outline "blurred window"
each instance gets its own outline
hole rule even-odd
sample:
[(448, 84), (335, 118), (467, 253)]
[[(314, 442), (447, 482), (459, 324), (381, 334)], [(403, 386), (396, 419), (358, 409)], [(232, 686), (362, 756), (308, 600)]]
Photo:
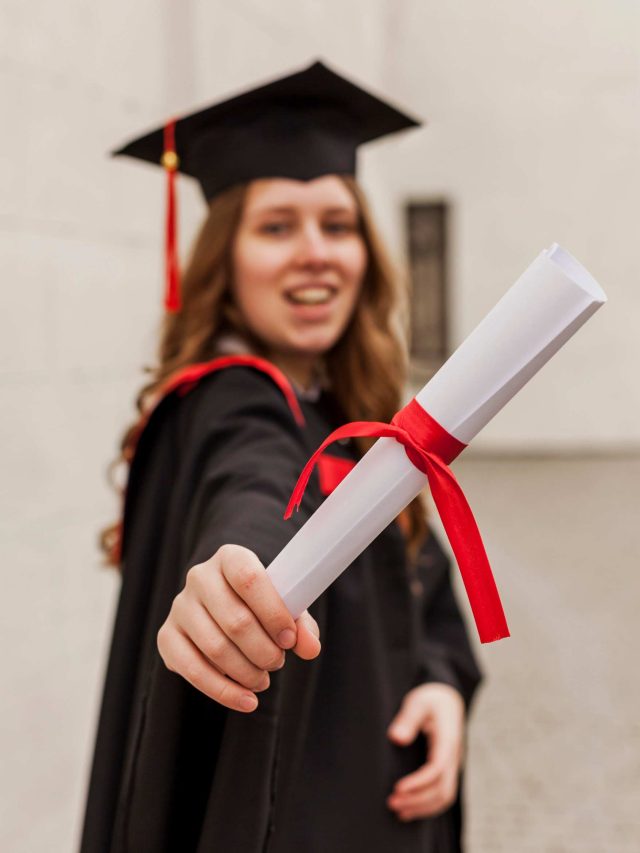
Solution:
[(410, 274), (411, 278), (410, 317), (411, 380), (423, 384), (438, 370), (447, 357), (448, 338), (447, 331), (447, 286), (446, 245), (447, 205), (442, 202), (434, 203), (410, 202), (406, 207)]

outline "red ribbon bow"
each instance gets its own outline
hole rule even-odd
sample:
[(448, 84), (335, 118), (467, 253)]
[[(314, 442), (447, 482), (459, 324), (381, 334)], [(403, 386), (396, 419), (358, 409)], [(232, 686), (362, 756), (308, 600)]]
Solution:
[(394, 416), (390, 424), (375, 422), (353, 422), (338, 428), (327, 437), (305, 465), (292, 494), (284, 518), (288, 519), (295, 508), (299, 508), (307, 483), (319, 456), (328, 445), (337, 440), (350, 437), (392, 437), (402, 444), (412, 464), (427, 476), (432, 496), (459, 566), (481, 642), (486, 644), (510, 635), (499, 595), (475, 519), (460, 486), (448, 466), (467, 446), (450, 434), (422, 408), (417, 400), (413, 399)]

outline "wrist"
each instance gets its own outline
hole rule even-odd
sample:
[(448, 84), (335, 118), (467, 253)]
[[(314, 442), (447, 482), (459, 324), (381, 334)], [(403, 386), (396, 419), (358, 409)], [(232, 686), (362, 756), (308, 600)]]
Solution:
[(465, 713), (465, 705), (464, 698), (459, 690), (455, 687), (445, 682), (431, 681), (421, 683), (415, 688), (426, 698), (455, 708), (463, 717)]

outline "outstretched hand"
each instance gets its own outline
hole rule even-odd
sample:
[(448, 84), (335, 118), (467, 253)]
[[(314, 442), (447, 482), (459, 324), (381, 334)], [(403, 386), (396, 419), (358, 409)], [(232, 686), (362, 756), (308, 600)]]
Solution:
[(388, 729), (387, 734), (394, 743), (404, 747), (412, 743), (421, 731), (427, 738), (428, 754), (426, 763), (410, 774), (397, 781), (387, 803), (401, 821), (406, 821), (439, 815), (453, 804), (457, 795), (463, 752), (465, 721), (464, 701), (458, 691), (448, 685), (440, 683), (427, 683), (414, 688), (405, 696), (400, 709)]
[(187, 574), (185, 587), (174, 599), (168, 617), (158, 632), (157, 646), (165, 665), (212, 699), (233, 710), (248, 712), (255, 710), (258, 704), (256, 693), (266, 690), (270, 684), (269, 672), (282, 668), (285, 661), (285, 650), (290, 650), (302, 659), (309, 660), (320, 654), (319, 627), (307, 610), (295, 622), (257, 556), (245, 547), (229, 544), (222, 547), (208, 560), (191, 568)]

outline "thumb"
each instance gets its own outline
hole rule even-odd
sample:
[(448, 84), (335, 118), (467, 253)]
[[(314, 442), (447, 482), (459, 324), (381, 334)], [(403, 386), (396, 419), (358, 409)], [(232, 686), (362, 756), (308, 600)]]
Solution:
[(297, 642), (292, 651), (301, 658), (307, 660), (317, 657), (321, 649), (321, 645), (319, 639), (319, 628), (317, 622), (306, 609), (300, 616), (296, 622), (297, 629)]
[(310, 631), (315, 637), (315, 638), (319, 640), (320, 634), (318, 623), (316, 621), (307, 609), (299, 616), (298, 625), (303, 624), (306, 630)]
[(413, 742), (422, 730), (425, 714), (425, 710), (417, 695), (410, 692), (405, 697), (399, 710), (387, 730), (387, 734), (390, 739), (400, 745), (407, 745)]

